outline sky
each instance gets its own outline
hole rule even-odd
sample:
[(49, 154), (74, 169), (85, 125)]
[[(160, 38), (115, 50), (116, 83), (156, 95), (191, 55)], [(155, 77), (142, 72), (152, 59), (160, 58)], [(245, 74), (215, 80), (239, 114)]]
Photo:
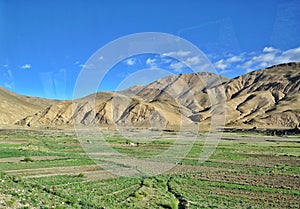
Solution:
[[(300, 61), (300, 0), (160, 0), (25, 0), (0, 0), (0, 86), (24, 95), (56, 99), (72, 99), (81, 73), (90, 67), (89, 60), (103, 48), (127, 36), (140, 33), (153, 32), (173, 35), (187, 41), (195, 46), (202, 52), (201, 57), (196, 56), (187, 50), (167, 51), (163, 53), (150, 53), (146, 51), (140, 54), (124, 57), (104, 72), (99, 69), (92, 69), (102, 73), (97, 87), (99, 91), (114, 91), (124, 89), (130, 86), (146, 84), (161, 77), (174, 74), (195, 72), (190, 65), (199, 64), (204, 56), (217, 73), (223, 76), (231, 78), (259, 69), (282, 63), (294, 61)], [(98, 62), (106, 60), (101, 55)], [(205, 71), (204, 66), (201, 70)]]

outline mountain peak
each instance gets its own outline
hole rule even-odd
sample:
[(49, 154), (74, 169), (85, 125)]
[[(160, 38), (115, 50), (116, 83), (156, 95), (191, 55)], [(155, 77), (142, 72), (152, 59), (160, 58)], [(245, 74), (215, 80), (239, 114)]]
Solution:
[(226, 97), (226, 126), (275, 127), (292, 127), (299, 126), (300, 120), (300, 62), (275, 65), (268, 68), (251, 72), (233, 79), (229, 79), (212, 73), (206, 72), (174, 75), (162, 78), (144, 86), (135, 86), (120, 92), (102, 92), (72, 101), (55, 101), (21, 96), (0, 88), (1, 110), (0, 124), (15, 123), (19, 125), (41, 127), (57, 127), (68, 126), (76, 124), (109, 127), (115, 128), (118, 126), (147, 128), (152, 127), (158, 128), (175, 129), (182, 125), (210, 125), (214, 108), (208, 91), (217, 92), (223, 92)]

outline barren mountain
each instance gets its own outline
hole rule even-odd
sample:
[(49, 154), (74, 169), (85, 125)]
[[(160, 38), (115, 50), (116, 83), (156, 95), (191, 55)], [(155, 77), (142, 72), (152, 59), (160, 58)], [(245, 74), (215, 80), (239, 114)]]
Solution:
[(15, 122), (20, 119), (33, 114), (40, 110), (42, 110), (48, 106), (50, 104), (55, 104), (59, 102), (56, 100), (52, 100), (33, 97), (23, 96), (17, 94), (7, 90), (0, 86), (0, 124), (11, 124)]
[(238, 125), (242, 123), (257, 126), (262, 126), (267, 127), (271, 126), (278, 127), (292, 127), (299, 126), (300, 120), (300, 63), (290, 63), (286, 64), (281, 64), (262, 70), (255, 71), (231, 80), (224, 86), (227, 98), (227, 124), (234, 124)]
[(173, 76), (161, 79), (144, 87), (135, 87), (126, 91), (130, 94), (134, 93), (147, 101), (158, 102), (168, 105), (178, 103), (187, 109), (182, 113), (194, 122), (206, 123), (210, 123), (211, 116), (213, 111), (210, 96), (206, 90), (217, 90), (225, 92), (226, 100), (226, 125), (235, 126), (245, 125), (263, 127), (294, 127), (299, 125), (300, 121), (300, 63), (289, 63), (273, 66), (262, 70), (258, 70), (238, 77), (231, 80), (208, 73), (191, 74), (185, 75)]
[(226, 125), (230, 126), (271, 127), (292, 127), (299, 126), (300, 120), (300, 63), (289, 63), (274, 66), (269, 68), (252, 72), (230, 80), (211, 73), (183, 74), (166, 77), (144, 86), (136, 86), (121, 92), (101, 92), (73, 101), (52, 102), (46, 107), (45, 100), (20, 96), (2, 90), (0, 94), (2, 111), (15, 114), (0, 115), (4, 118), (10, 118), (0, 122), (14, 122), (19, 125), (40, 127), (42, 126), (59, 127), (73, 125), (81, 125), (111, 127), (115, 128), (124, 127), (167, 128), (177, 128), (182, 125), (188, 126), (193, 125), (209, 124), (213, 113), (215, 115), (217, 103), (226, 102)]
[(100, 92), (81, 99), (61, 103), (52, 105), (33, 115), (29, 115), (16, 123), (20, 125), (33, 126), (47, 126), (78, 125), (115, 127), (139, 127), (159, 129), (162, 128), (177, 128), (181, 125), (189, 125), (197, 123), (190, 118), (195, 112), (210, 108), (210, 99), (206, 89), (221, 84), (229, 79), (227, 79), (211, 73), (200, 73), (198, 74), (185, 74), (171, 76), (160, 79), (146, 86), (142, 86), (130, 88), (122, 92)]

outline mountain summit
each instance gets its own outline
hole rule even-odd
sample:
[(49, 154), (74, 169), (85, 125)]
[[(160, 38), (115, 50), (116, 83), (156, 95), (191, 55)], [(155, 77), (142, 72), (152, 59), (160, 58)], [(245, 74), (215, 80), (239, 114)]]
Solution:
[[(225, 126), (239, 127), (243, 126), (267, 128), (272, 127), (294, 127), (299, 126), (300, 120), (300, 62), (282, 64), (259, 70), (231, 79), (225, 78), (215, 74), (209, 73), (183, 74), (170, 76), (160, 79), (145, 86), (136, 86), (120, 92), (101, 92), (79, 99), (71, 101), (57, 101), (21, 96), (0, 88), (1, 108), (0, 124), (13, 123), (20, 126), (37, 127), (63, 127), (76, 125), (89, 126), (95, 126), (117, 128), (118, 126), (140, 128), (157, 128), (176, 129), (183, 125), (210, 125), (212, 116), (216, 112), (215, 108), (218, 102), (224, 102), (226, 114)], [(212, 98), (211, 93), (219, 99)]]

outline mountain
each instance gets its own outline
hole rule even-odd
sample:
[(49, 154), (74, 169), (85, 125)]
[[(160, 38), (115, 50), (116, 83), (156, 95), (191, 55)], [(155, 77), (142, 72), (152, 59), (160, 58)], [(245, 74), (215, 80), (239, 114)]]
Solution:
[[(135, 86), (120, 92), (100, 92), (72, 101), (51, 101), (35, 98), (20, 96), (1, 89), (1, 110), (4, 112), (15, 113), (11, 116), (1, 114), (2, 122), (13, 122), (17, 125), (35, 127), (62, 127), (74, 125), (87, 126), (96, 126), (116, 128), (154, 128), (177, 129), (181, 126), (190, 126), (209, 125), (221, 102), (226, 103), (226, 125), (234, 127), (246, 126), (251, 127), (292, 127), (299, 126), (300, 120), (300, 63), (293, 63), (281, 64), (246, 74), (233, 79), (228, 79), (212, 73), (183, 74), (170, 76), (163, 78), (144, 86)], [(222, 110), (220, 114), (225, 114)]]
[(262, 70), (255, 71), (231, 80), (224, 86), (227, 99), (227, 124), (234, 124), (238, 125), (242, 123), (266, 127), (270, 126), (281, 127), (283, 126), (288, 127), (292, 127), (299, 126), (300, 120), (300, 63), (290, 63), (286, 64), (281, 64)]
[(59, 102), (56, 100), (52, 100), (33, 97), (23, 96), (17, 94), (7, 90), (5, 88), (1, 87), (0, 88), (0, 124), (12, 124), (18, 120), (25, 117), (29, 115), (35, 114), (38, 111), (42, 110), (48, 106), (50, 104), (56, 104)]
[(165, 128), (177, 129), (182, 125), (195, 125), (195, 121), (190, 118), (194, 113), (208, 108), (210, 104), (210, 100), (205, 88), (211, 88), (215, 85), (219, 85), (229, 79), (223, 77), (220, 81), (220, 76), (210, 73), (199, 73), (197, 74), (183, 74), (166, 77), (158, 80), (148, 85), (144, 86), (133, 87), (121, 92), (100, 92), (81, 99), (54, 104), (39, 112), (33, 115), (30, 115), (17, 122), (18, 125), (33, 126), (55, 126), (72, 125), (76, 124), (90, 126), (96, 125), (115, 128), (126, 127), (131, 127), (152, 128), (156, 129)]

